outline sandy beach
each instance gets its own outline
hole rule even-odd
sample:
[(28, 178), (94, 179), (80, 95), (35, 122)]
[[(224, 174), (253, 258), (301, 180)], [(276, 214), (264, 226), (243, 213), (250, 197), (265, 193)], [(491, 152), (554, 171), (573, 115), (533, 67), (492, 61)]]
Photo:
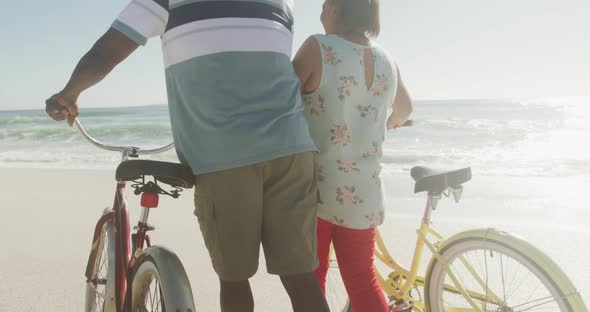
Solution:
[[(114, 186), (114, 173), (110, 171), (46, 169), (4, 169), (0, 170), (0, 206), (4, 215), (0, 220), (0, 245), (3, 249), (0, 258), (0, 311), (82, 311), (84, 299), (84, 272), (94, 224), (103, 209), (111, 205)], [(579, 288), (586, 301), (590, 301), (590, 268), (586, 258), (590, 253), (582, 248), (590, 244), (590, 231), (587, 225), (590, 212), (584, 204), (583, 181), (577, 184), (565, 179), (477, 177), (466, 185), (464, 199), (458, 206), (447, 200), (442, 202), (434, 218), (435, 226), (445, 234), (451, 234), (467, 228), (492, 226), (504, 229), (525, 237), (550, 255), (564, 269)], [(150, 222), (158, 228), (151, 234), (153, 243), (166, 245), (176, 251), (182, 261), (189, 276), (199, 311), (218, 311), (218, 285), (193, 214), (192, 189), (176, 200), (163, 198), (159, 207), (150, 215)], [(381, 229), (394, 255), (404, 263), (409, 263), (415, 240), (415, 229), (422, 211), (424, 200), (422, 195), (412, 195), (412, 184), (409, 177), (397, 174), (384, 177), (387, 192), (388, 213), (386, 222)], [(267, 274), (262, 260), (258, 274), (252, 280), (257, 311), (287, 311), (291, 310), (278, 278)], [(136, 223), (138, 214), (138, 197), (128, 194), (131, 220)]]
[[(471, 229), (497, 228), (524, 239), (549, 256), (572, 281), (590, 309), (590, 91), (588, 74), (590, 70), (590, 1), (403, 1), (231, 0), (190, 0), (14, 1), (0, 0), (2, 59), (0, 63), (0, 312), (77, 312), (85, 310), (86, 269), (96, 223), (113, 201), (116, 186), (115, 169), (123, 154), (92, 145), (80, 131), (47, 115), (45, 100), (58, 98), (79, 106), (79, 121), (94, 140), (113, 146), (154, 150), (174, 142), (180, 153), (173, 148), (162, 153), (142, 155), (142, 159), (176, 162), (187, 160), (195, 171), (205, 172), (207, 165), (241, 163), (250, 151), (282, 152), (300, 144), (305, 135), (299, 115), (304, 111), (327, 127), (324, 135), (341, 145), (339, 161), (359, 161), (352, 156), (362, 151), (364, 161), (380, 160), (386, 212), (384, 224), (378, 228), (394, 260), (407, 267), (411, 264), (427, 194), (414, 194), (414, 183), (409, 173), (414, 166), (456, 169), (471, 165), (474, 179), (466, 184), (460, 204), (444, 197), (432, 217), (433, 229), (447, 237)], [(194, 213), (194, 190), (187, 190), (177, 199), (160, 196), (160, 206), (150, 212), (150, 243), (172, 249), (182, 261), (192, 287), (197, 312), (219, 312), (219, 284)], [(515, 265), (499, 256), (500, 284), (511, 309), (553, 311), (536, 295), (537, 284)], [(251, 280), (256, 312), (287, 312), (293, 309), (278, 276), (268, 275), (262, 254), (258, 272)], [(411, 122), (374, 136), (372, 128), (390, 113), (406, 110), (384, 102), (405, 102), (406, 94), (412, 101)], [(128, 188), (127, 197), (131, 228), (137, 224), (141, 212), (140, 199)], [(368, 204), (357, 183), (341, 182), (361, 199)], [(426, 251), (420, 267), (423, 275), (432, 256)], [(328, 293), (328, 302), (342, 301), (344, 291), (337, 295)], [(316, 90), (311, 97), (295, 97), (299, 90)], [(480, 271), (498, 277), (485, 260)], [(338, 97), (338, 110), (330, 109), (332, 97)], [(446, 294), (440, 301), (452, 301)]]

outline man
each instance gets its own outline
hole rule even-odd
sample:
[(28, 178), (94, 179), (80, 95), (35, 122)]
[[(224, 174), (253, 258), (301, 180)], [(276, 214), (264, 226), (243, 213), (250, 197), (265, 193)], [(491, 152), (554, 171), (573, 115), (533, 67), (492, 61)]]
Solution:
[(264, 248), (268, 273), (279, 275), (296, 311), (329, 311), (326, 302), (312, 272), (317, 267), (315, 227), (316, 221), (317, 189), (313, 164), (314, 145), (305, 123), (297, 78), (290, 64), (293, 20), (290, 0), (133, 0), (124, 10), (110, 28), (79, 62), (65, 88), (50, 99), (62, 105), (64, 109), (45, 108), (54, 120), (67, 120), (70, 126), (79, 113), (76, 101), (81, 92), (102, 80), (111, 70), (150, 38), (161, 35), (172, 130), (179, 160), (192, 168), (196, 176), (195, 209), (204, 239), (220, 281), (222, 311), (253, 311), (253, 300), (248, 279), (257, 272), (260, 243)]

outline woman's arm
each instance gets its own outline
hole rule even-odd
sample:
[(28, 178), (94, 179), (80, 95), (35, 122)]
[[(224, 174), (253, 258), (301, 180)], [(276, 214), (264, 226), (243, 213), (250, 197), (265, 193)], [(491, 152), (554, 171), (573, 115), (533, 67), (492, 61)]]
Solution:
[(315, 91), (320, 87), (322, 63), (320, 47), (317, 41), (314, 37), (309, 37), (302, 45), (299, 49), (292, 62), (295, 71), (300, 81), (300, 88), (302, 93), (311, 93)]
[(401, 75), (398, 68), (397, 70), (398, 86), (396, 95), (392, 104), (393, 113), (389, 117), (387, 121), (387, 128), (391, 129), (407, 125), (412, 122), (408, 119), (412, 111), (412, 101), (410, 96), (401, 78)]

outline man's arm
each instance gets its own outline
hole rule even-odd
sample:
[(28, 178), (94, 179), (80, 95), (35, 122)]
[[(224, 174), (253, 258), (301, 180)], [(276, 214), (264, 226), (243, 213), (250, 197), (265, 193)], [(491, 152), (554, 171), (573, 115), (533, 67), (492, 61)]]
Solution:
[(56, 103), (64, 108), (58, 109), (50, 105), (46, 105), (46, 112), (55, 120), (62, 120), (67, 119), (69, 125), (72, 126), (74, 120), (79, 114), (78, 106), (76, 102), (80, 93), (101, 81), (104, 78), (120, 63), (138, 48), (139, 44), (132, 40), (130, 38), (114, 28), (110, 28), (93, 46), (81, 59), (77, 65), (64, 89), (50, 98), (48, 102)]
[(387, 128), (390, 129), (405, 126), (411, 125), (411, 121), (407, 120), (412, 112), (412, 101), (408, 91), (402, 81), (399, 69), (397, 69), (398, 83), (398, 87), (396, 95), (392, 104), (393, 113), (389, 117), (387, 121)]

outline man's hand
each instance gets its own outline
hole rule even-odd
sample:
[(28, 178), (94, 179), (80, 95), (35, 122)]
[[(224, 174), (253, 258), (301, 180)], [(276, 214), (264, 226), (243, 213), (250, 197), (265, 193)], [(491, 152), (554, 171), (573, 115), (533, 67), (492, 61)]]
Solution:
[(67, 120), (69, 126), (73, 126), (74, 120), (79, 114), (79, 110), (77, 104), (77, 99), (80, 94), (68, 94), (63, 91), (50, 97), (46, 102), (46, 111), (48, 115), (52, 118), (57, 121)]

